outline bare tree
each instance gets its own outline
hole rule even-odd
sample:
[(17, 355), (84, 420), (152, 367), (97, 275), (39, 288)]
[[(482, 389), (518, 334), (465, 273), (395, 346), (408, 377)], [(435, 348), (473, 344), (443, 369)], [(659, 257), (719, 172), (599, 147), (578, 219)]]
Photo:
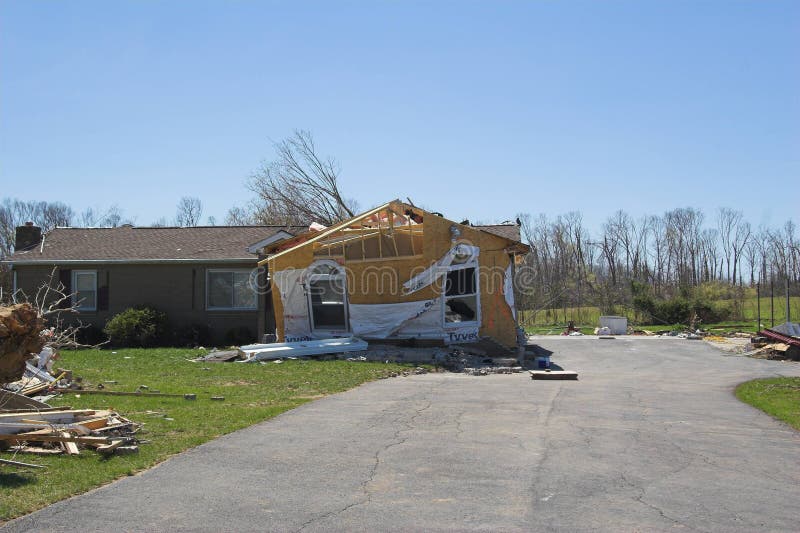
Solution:
[(96, 227), (118, 227), (124, 224), (133, 224), (133, 218), (124, 218), (124, 211), (116, 204), (114, 204), (105, 210), (97, 207), (88, 207), (77, 217), (77, 222), (80, 227), (85, 227), (89, 228)]
[(15, 240), (16, 228), (29, 221), (42, 228), (44, 232), (59, 226), (70, 226), (74, 216), (73, 210), (68, 206), (59, 202), (52, 203), (44, 201), (22, 201), (15, 199), (5, 198), (0, 205), (0, 257), (10, 254), (13, 250)]
[(730, 282), (735, 285), (737, 282), (737, 272), (739, 273), (738, 282), (742, 286), (741, 271), (738, 266), (746, 246), (750, 239), (752, 231), (750, 223), (741, 219), (739, 219), (736, 225), (731, 246), (733, 257), (733, 276)]
[(175, 219), (176, 225), (183, 227), (194, 227), (198, 225), (201, 219), (203, 209), (201, 201), (195, 197), (184, 196), (180, 200), (177, 206), (176, 218)]
[(242, 207), (235, 206), (229, 209), (225, 219), (225, 224), (229, 226), (238, 226), (251, 225), (256, 223), (253, 211)]
[(79, 302), (75, 302), (75, 293), (68, 292), (63, 284), (58, 279), (56, 266), (54, 267), (45, 281), (37, 288), (36, 293), (30, 298), (19, 290), (14, 296), (15, 301), (28, 303), (35, 309), (37, 316), (44, 320), (48, 329), (42, 334), (45, 344), (55, 350), (66, 348), (96, 347), (101, 345), (89, 345), (81, 343), (79, 339), (80, 331), (87, 327), (76, 319), (69, 320), (66, 316), (79, 314), (78, 307)]
[(285, 224), (306, 224), (314, 221), (329, 225), (354, 216), (356, 204), (344, 196), (339, 187), (339, 166), (333, 158), (319, 156), (310, 131), (298, 130), (290, 137), (273, 145), (277, 156), (273, 161), (262, 163), (261, 167), (253, 173), (247, 187), (258, 196), (249, 209), (251, 220), (258, 223)]

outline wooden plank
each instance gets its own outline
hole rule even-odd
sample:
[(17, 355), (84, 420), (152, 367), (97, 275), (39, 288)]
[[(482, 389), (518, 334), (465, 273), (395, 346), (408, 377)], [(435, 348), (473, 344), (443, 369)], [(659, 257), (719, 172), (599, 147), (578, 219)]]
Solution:
[(62, 454), (63, 450), (59, 448), (46, 448), (30, 446), (14, 446), (9, 450), (15, 453), (25, 453), (37, 455), (55, 455)]
[[(26, 408), (8, 409), (4, 409), (0, 408), (0, 414), (20, 414), (27, 413), (36, 414), (41, 412), (45, 412), (66, 411), (72, 410), (72, 406), (51, 407), (34, 407)], [(31, 400), (29, 397), (25, 399)]]
[(362, 260), (365, 260), (366, 258), (365, 241), (366, 240), (362, 234), (360, 241), (362, 256)]
[(101, 416), (103, 417), (92, 418), (87, 420), (83, 420), (75, 423), (74, 425), (79, 425), (84, 427), (90, 430), (95, 430), (107, 426), (108, 422), (109, 416)]
[(5, 465), (21, 467), (30, 468), (38, 468), (36, 469), (46, 468), (46, 466), (40, 465), (31, 464), (22, 462), (3, 459), (0, 459), (0, 465)]
[(16, 435), (32, 436), (39, 435), (45, 435), (58, 434), (58, 430), (52, 427), (47, 427), (49, 428), (40, 429), (26, 432), (22, 433), (17, 433)]
[(22, 434), (0, 434), (0, 440), (17, 444), (21, 444), (25, 442), (72, 442), (82, 444), (106, 444), (111, 442), (111, 439), (104, 437), (71, 436), (66, 437), (61, 435), (38, 435), (26, 436)]
[(352, 264), (373, 262), (378, 263), (376, 262), (396, 261), (401, 260), (424, 259), (424, 255), (418, 254), (419, 255), (407, 256), (390, 257), (378, 258), (369, 258), (361, 260), (362, 259), (353, 259), (347, 260), (347, 264)]
[[(79, 455), (80, 453), (76, 443), (71, 441), (62, 441), (61, 444), (65, 450), (68, 455)], [(67, 438), (71, 438), (71, 435), (67, 432), (63, 432), (60, 436)]]
[[(127, 428), (133, 430), (134, 426), (134, 422), (126, 422), (122, 423), (109, 425), (99, 428), (93, 430), (93, 433), (100, 433), (114, 430), (118, 429)], [(210, 398), (214, 400), (214, 397)]]
[(97, 452), (106, 454), (111, 453), (126, 441), (123, 439), (117, 439), (119, 440), (114, 440), (109, 444), (103, 445), (96, 448)]
[(48, 388), (53, 384), (50, 383), (44, 383), (36, 385), (30, 387), (26, 387), (20, 390), (19, 393), (25, 396), (31, 396), (36, 394)]
[[(37, 417), (51, 422), (69, 418), (71, 420), (79, 416), (89, 416), (94, 415), (99, 411), (93, 410), (81, 410), (63, 409), (65, 410), (41, 411), (37, 411)], [(14, 421), (31, 416), (30, 415), (30, 411), (26, 411), (22, 412), (0, 412), (0, 422), (9, 421)]]
[(55, 391), (67, 393), (74, 393), (78, 395), (87, 394), (121, 396), (137, 396), (160, 397), (169, 397), (184, 398), (188, 395), (184, 394), (160, 393), (155, 392), (125, 391), (95, 390), (83, 390), (61, 389), (54, 389)]

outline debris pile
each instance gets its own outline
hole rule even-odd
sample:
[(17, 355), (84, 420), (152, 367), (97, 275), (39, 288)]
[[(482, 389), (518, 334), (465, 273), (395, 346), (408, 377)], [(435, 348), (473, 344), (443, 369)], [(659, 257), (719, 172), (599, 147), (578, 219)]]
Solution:
[(746, 354), (751, 357), (781, 360), (789, 359), (794, 360), (800, 360), (800, 338), (789, 334), (784, 333), (777, 328), (761, 330), (758, 335), (752, 338), (751, 342), (752, 346), (755, 350)]
[[(0, 307), (0, 451), (44, 455), (58, 454), (77, 455), (84, 449), (91, 449), (103, 455), (138, 453), (138, 441), (135, 435), (141, 426), (110, 410), (74, 409), (67, 407), (54, 407), (44, 402), (60, 392), (71, 391), (80, 387), (78, 378), (74, 378), (71, 371), (62, 369), (53, 370), (53, 362), (58, 356), (56, 349), (65, 338), (57, 337), (54, 329), (47, 329), (41, 312), (28, 303)], [(2, 458), (0, 464), (14, 466), (37, 467), (29, 464)]]
[(82, 449), (91, 449), (98, 453), (106, 455), (134, 453), (138, 452), (138, 441), (135, 436), (141, 426), (123, 417), (114, 411), (102, 410), (77, 410), (70, 407), (35, 407), (7, 410), (0, 410), (0, 449), (18, 453), (26, 453), (42, 455), (62, 454), (79, 455)]

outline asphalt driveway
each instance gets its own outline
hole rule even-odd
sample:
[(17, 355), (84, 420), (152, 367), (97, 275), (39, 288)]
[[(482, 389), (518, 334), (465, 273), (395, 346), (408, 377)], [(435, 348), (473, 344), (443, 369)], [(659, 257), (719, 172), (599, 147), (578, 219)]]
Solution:
[(700, 341), (645, 338), (564, 338), (539, 339), (535, 342), (555, 352), (553, 361), (581, 374), (578, 382), (532, 381), (526, 374), (473, 377), (450, 374), (433, 374), (380, 381), (308, 404), (274, 419), (197, 447), (152, 469), (6, 524), (0, 531), (424, 531), (483, 530), (522, 531), (797, 531), (800, 526), (800, 434), (734, 398), (733, 386), (750, 378), (780, 375), (800, 375), (800, 364), (729, 357)]

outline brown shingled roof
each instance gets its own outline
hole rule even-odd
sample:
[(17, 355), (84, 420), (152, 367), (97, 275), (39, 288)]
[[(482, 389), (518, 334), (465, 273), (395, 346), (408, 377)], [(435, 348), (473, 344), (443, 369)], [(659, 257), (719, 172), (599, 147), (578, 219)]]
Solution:
[(515, 224), (496, 224), (494, 225), (477, 225), (473, 227), (516, 242), (521, 242), (521, 238), (520, 227)]
[(75, 261), (85, 260), (90, 261), (194, 260), (203, 261), (237, 260), (255, 260), (256, 256), (248, 251), (249, 246), (275, 235), (282, 231), (292, 235), (307, 231), (307, 226), (217, 226), (195, 227), (139, 227), (123, 226), (115, 228), (56, 228), (45, 234), (43, 245), (14, 253), (8, 260), (13, 263)]

